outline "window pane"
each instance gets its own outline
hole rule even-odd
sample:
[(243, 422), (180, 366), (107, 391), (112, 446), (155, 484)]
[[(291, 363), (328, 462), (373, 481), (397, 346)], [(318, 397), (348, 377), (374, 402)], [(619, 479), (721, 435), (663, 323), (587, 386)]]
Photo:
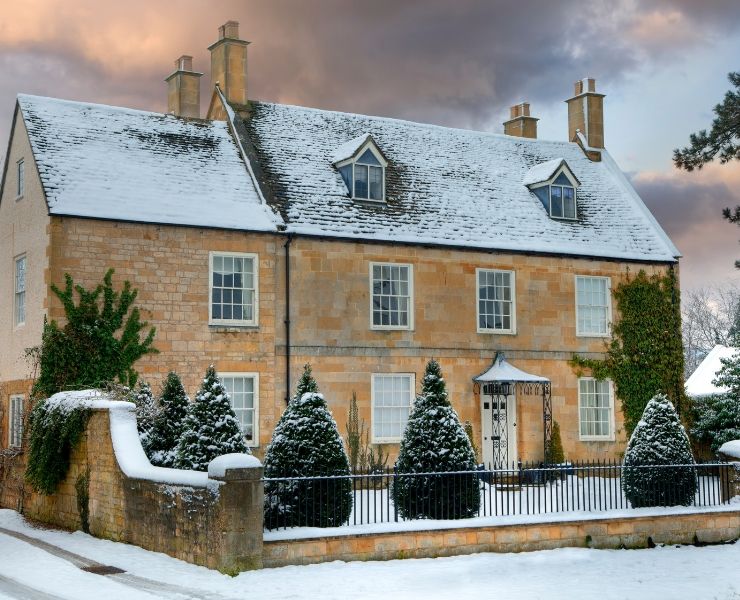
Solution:
[(25, 165), (24, 160), (20, 160), (17, 164), (17, 196), (21, 196), (24, 194), (25, 180)]
[(405, 265), (373, 265), (372, 274), (372, 291), (373, 325), (380, 326), (409, 327), (410, 295), (410, 268)]
[(255, 441), (255, 412), (256, 408), (255, 397), (255, 379), (251, 376), (231, 376), (222, 378), (222, 382), (230, 398), (231, 404), (236, 416), (240, 423), (244, 436), (247, 441)]
[(355, 165), (354, 172), (355, 170), (355, 198), (368, 198), (368, 167), (361, 165)]
[(255, 292), (254, 287), (254, 259), (250, 257), (227, 255), (215, 255), (213, 259), (213, 265), (211, 299), (211, 318), (220, 320), (253, 321)]
[(481, 270), (478, 274), (478, 296), (479, 328), (503, 331), (511, 331), (513, 327), (512, 317), (514, 313), (513, 273), (505, 271)]
[(370, 184), (369, 193), (370, 199), (379, 200), (383, 200), (382, 183), (382, 169), (379, 167), (370, 167), (369, 170), (370, 177), (369, 186)]
[(563, 187), (563, 203), (564, 217), (574, 219), (576, 216), (575, 197), (574, 188), (570, 187)]
[(403, 434), (410, 410), (412, 389), (411, 376), (407, 375), (373, 375), (373, 430), (376, 438), (392, 439), (400, 439)]
[(579, 379), (579, 406), (580, 432), (581, 436), (602, 437), (607, 438), (611, 436), (611, 420), (610, 385), (608, 380)]
[(609, 308), (609, 291), (608, 278), (599, 277), (577, 276), (576, 280), (577, 324), (577, 334), (582, 335), (608, 335)]
[(556, 217), (563, 217), (562, 204), (562, 188), (557, 186), (551, 186), (550, 190), (551, 202), (551, 216)]
[(381, 163), (377, 159), (373, 153), (368, 149), (358, 158), (357, 162), (359, 163), (377, 166), (381, 166)]

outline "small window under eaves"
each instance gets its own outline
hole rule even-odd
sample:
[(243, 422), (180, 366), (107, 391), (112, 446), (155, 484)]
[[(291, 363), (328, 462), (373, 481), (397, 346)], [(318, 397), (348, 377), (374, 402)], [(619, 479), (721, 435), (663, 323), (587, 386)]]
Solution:
[(550, 217), (554, 219), (571, 220), (577, 220), (577, 189), (580, 185), (579, 181), (571, 171), (564, 159), (556, 159), (532, 167), (525, 177), (524, 183), (535, 195), (540, 201)]
[(346, 143), (336, 152), (350, 153), (350, 155), (334, 162), (339, 172), (351, 198), (358, 200), (381, 202), (385, 200), (385, 170), (387, 166), (387, 162), (370, 135), (366, 135)]

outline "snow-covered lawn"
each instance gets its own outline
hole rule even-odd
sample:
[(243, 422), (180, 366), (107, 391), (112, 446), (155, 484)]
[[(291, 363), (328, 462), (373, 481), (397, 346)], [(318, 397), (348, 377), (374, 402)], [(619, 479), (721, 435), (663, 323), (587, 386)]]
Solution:
[[(708, 547), (667, 547), (648, 550), (603, 550), (565, 549), (517, 554), (485, 554), (448, 558), (377, 562), (331, 563), (248, 572), (233, 578), (133, 546), (98, 539), (82, 534), (32, 528), (14, 511), (0, 510), (0, 597), (49, 600), (61, 598), (79, 600), (93, 599), (118, 600), (161, 598), (202, 598), (213, 600), (252, 598), (256, 600), (283, 599), (387, 599), (507, 598), (561, 600), (597, 597), (601, 600), (649, 598), (708, 600), (740, 599), (740, 544)], [(82, 558), (125, 569), (125, 575), (101, 576), (82, 571), (73, 562)], [(41, 548), (2, 532), (12, 530), (54, 546)], [(61, 557), (55, 547), (74, 554)]]

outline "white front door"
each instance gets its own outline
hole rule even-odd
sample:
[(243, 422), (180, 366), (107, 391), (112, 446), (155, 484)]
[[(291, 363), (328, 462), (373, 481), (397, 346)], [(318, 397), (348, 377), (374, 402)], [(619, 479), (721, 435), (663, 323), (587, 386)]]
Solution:
[(516, 400), (515, 395), (505, 396), (491, 396), (482, 394), (481, 420), (482, 426), (483, 461), (486, 468), (510, 468), (518, 459), (516, 433)]

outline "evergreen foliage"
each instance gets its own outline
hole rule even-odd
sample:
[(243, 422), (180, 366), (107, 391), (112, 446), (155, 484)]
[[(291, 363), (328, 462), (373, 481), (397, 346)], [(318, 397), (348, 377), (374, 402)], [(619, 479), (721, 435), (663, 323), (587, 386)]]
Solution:
[[(633, 507), (692, 505), (697, 487), (697, 474), (689, 440), (674, 408), (669, 399), (663, 394), (657, 394), (648, 402), (641, 419), (635, 428), (627, 447), (623, 464), (622, 485), (625, 495)], [(685, 465), (673, 467), (662, 467), (658, 465)]]
[(712, 451), (717, 452), (724, 442), (740, 439), (740, 352), (729, 359), (721, 359), (722, 367), (713, 383), (715, 386), (727, 388), (726, 393), (704, 398), (699, 398), (694, 401), (694, 407), (696, 418), (691, 432), (697, 440), (709, 442)]
[[(723, 101), (712, 109), (716, 116), (712, 123), (711, 131), (702, 130), (695, 134), (690, 134), (690, 145), (682, 149), (674, 150), (674, 163), (677, 168), (689, 171), (700, 169), (706, 164), (718, 157), (721, 164), (727, 163), (733, 160), (740, 160), (740, 72), (731, 72), (727, 77), (736, 90), (728, 90)], [(740, 213), (740, 206), (736, 210)]]
[(219, 456), (231, 453), (251, 453), (246, 445), (241, 427), (232, 408), (228, 394), (217, 376), (214, 366), (210, 365), (206, 372), (205, 377), (185, 420), (182, 434), (176, 452), (176, 468), (206, 472), (209, 462)]
[(553, 421), (551, 438), (546, 450), (546, 462), (549, 464), (561, 464), (565, 463), (565, 457), (561, 438), (560, 427), (557, 421)]
[(399, 514), (405, 518), (457, 519), (474, 516), (479, 510), (478, 480), (476, 474), (436, 475), (403, 477), (403, 474), (472, 471), (476, 470), (476, 459), (469, 439), (448, 399), (446, 387), (439, 364), (433, 358), (427, 365), (423, 379), (422, 392), (417, 398), (412, 409), (400, 447), (399, 456), (395, 466), (397, 475), (392, 491), (395, 506)]
[[(91, 291), (75, 284), (70, 274), (65, 274), (65, 288), (61, 289), (52, 284), (51, 289), (63, 305), (67, 323), (61, 328), (55, 320), (44, 323), (39, 362), (39, 375), (33, 387), (33, 395), (38, 398), (46, 398), (60, 391), (99, 388), (108, 382), (116, 379), (124, 385), (133, 386), (138, 376), (132, 365), (145, 354), (158, 352), (153, 346), (155, 329), (151, 328), (142, 342), (141, 333), (148, 323), (140, 321), (139, 309), (133, 306), (138, 292), (126, 281), (120, 294), (113, 289), (112, 278), (114, 272), (111, 268), (105, 275), (103, 282)], [(75, 303), (75, 291), (79, 299)]]
[(336, 423), (330, 413), (307, 364), (295, 393), (276, 426), (271, 441), (266, 450), (264, 464), (266, 478), (297, 477), (344, 476), (336, 479), (278, 481), (265, 483), (265, 526), (269, 529), (280, 527), (302, 526), (329, 527), (343, 525), (349, 518), (352, 507), (352, 489), (348, 459), (345, 453)]
[(360, 419), (357, 403), (356, 393), (353, 391), (348, 411), (348, 418), (346, 424), (347, 435), (346, 440), (348, 462), (352, 473), (358, 473), (363, 461), (363, 441), (365, 437), (365, 424), (364, 419)]
[(139, 436), (144, 451), (148, 456), (151, 440), (151, 431), (158, 414), (158, 410), (153, 397), (151, 386), (147, 383), (143, 382), (139, 382), (137, 391), (131, 394), (131, 398), (136, 407), (135, 411)]
[(174, 467), (176, 460), (177, 447), (186, 426), (185, 422), (189, 412), (190, 400), (186, 393), (180, 378), (175, 372), (170, 372), (165, 380), (159, 400), (159, 411), (154, 420), (150, 431), (147, 451), (150, 461), (153, 465), (165, 467)]
[(36, 491), (48, 495), (53, 494), (69, 470), (71, 450), (76, 446), (85, 430), (90, 415), (90, 411), (77, 405), (62, 403), (53, 403), (48, 400), (40, 400), (35, 405), (30, 414), (29, 456), (25, 475), (26, 479)]
[(674, 271), (670, 270), (664, 275), (657, 274), (649, 276), (642, 269), (636, 276), (620, 283), (613, 293), (621, 319), (612, 325), (612, 339), (607, 348), (607, 357), (603, 360), (587, 359), (575, 355), (570, 364), (577, 369), (588, 368), (597, 379), (613, 379), (619, 397), (628, 434), (634, 430), (646, 406), (646, 400), (658, 390), (666, 394), (680, 411), (685, 402), (685, 395), (683, 383), (683, 353), (679, 294)]

